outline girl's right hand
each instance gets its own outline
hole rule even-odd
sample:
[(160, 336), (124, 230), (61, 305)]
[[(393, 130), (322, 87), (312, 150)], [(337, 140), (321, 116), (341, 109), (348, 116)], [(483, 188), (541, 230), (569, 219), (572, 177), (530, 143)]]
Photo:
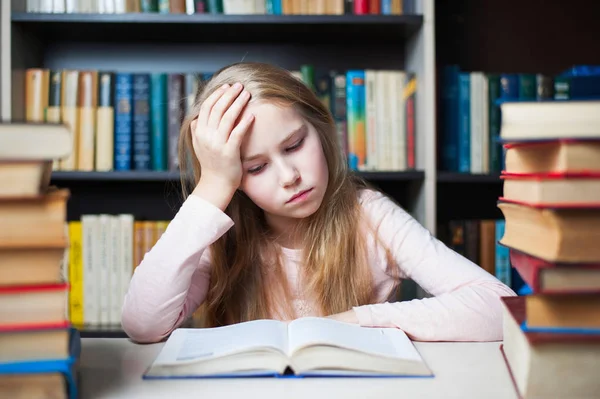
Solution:
[(250, 115), (244, 118), (236, 125), (235, 124), (250, 99), (250, 94), (242, 88), (241, 84), (237, 83), (233, 86), (225, 85), (210, 95), (201, 106), (198, 118), (191, 123), (192, 141), (195, 154), (201, 166), (201, 178), (198, 186), (212, 186), (213, 189), (233, 193), (240, 185), (243, 173), (241, 159), (240, 148), (243, 138), (254, 118)]

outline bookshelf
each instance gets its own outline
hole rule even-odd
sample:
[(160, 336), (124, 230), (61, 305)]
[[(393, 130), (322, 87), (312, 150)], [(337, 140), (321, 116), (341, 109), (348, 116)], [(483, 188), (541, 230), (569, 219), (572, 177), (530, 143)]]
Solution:
[[(225, 65), (242, 60), (271, 62), (289, 69), (297, 69), (301, 64), (310, 63), (316, 68), (345, 70), (350, 69), (401, 69), (414, 72), (418, 81), (416, 101), (416, 170), (404, 172), (369, 172), (361, 173), (368, 181), (392, 196), (434, 235), (436, 223), (436, 190), (435, 87), (434, 0), (416, 0), (416, 14), (397, 16), (371, 15), (201, 15), (120, 14), (116, 15), (84, 14), (34, 14), (25, 12), (25, 1), (2, 1), (0, 8), (1, 57), (0, 62), (0, 119), (5, 120), (24, 120), (24, 69), (32, 67), (107, 70), (129, 72), (211, 72)], [(181, 202), (178, 173), (169, 172), (53, 172), (52, 183), (71, 189), (67, 220), (77, 220), (84, 213), (132, 213), (137, 218), (154, 220), (169, 219), (176, 213)], [(426, 295), (417, 286), (408, 284), (403, 286), (403, 300)], [(107, 332), (99, 328), (92, 333), (97, 336)]]

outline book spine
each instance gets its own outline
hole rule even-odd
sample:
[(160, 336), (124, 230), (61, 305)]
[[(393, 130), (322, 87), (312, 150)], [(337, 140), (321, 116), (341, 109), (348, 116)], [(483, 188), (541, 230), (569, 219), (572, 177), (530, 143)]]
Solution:
[(408, 82), (404, 89), (405, 107), (406, 139), (406, 154), (407, 164), (406, 166), (408, 170), (414, 170), (416, 166), (416, 105), (415, 100), (417, 85), (416, 77), (412, 72), (408, 76)]
[(115, 77), (115, 145), (114, 143), (115, 160), (114, 164), (115, 170), (125, 171), (131, 169), (132, 149), (133, 111), (132, 113), (133, 103), (133, 75), (130, 73), (117, 73)]
[(366, 170), (378, 170), (377, 160), (378, 162), (377, 151), (377, 140), (376, 117), (376, 105), (375, 101), (376, 87), (376, 77), (379, 71), (369, 69), (365, 71), (365, 118), (366, 122), (365, 126), (366, 130)]
[[(48, 106), (46, 110), (45, 117), (46, 122), (51, 123), (62, 123), (61, 108), (62, 77), (62, 72), (59, 70), (51, 70), (49, 73), (49, 91)], [(52, 170), (60, 170), (60, 160), (54, 159), (52, 166)]]
[(531, 101), (536, 100), (537, 95), (536, 93), (537, 89), (536, 74), (519, 74), (519, 80), (518, 95), (520, 100), (527, 101)]
[(222, 14), (223, 12), (223, 0), (208, 0), (208, 12), (212, 14)]
[(538, 101), (545, 100), (550, 100), (554, 98), (554, 80), (552, 76), (545, 75), (541, 74), (536, 74), (536, 98)]
[(84, 272), (83, 268), (82, 227), (81, 221), (72, 221), (68, 223), (69, 229), (69, 316), (69, 320), (75, 327), (79, 328), (83, 327), (85, 318), (84, 311), (84, 281), (83, 276)]
[(381, 0), (381, 14), (384, 15), (391, 15), (392, 13), (392, 0)]
[(135, 74), (133, 79), (133, 161), (135, 170), (151, 170), (150, 153), (150, 111), (149, 107), (150, 99), (150, 74)]
[(469, 173), (471, 164), (470, 155), (470, 102), (470, 73), (460, 73), (459, 78), (459, 108), (458, 113), (459, 117), (458, 122), (458, 171), (461, 172)]
[(149, 13), (152, 12), (158, 12), (158, 0), (140, 0), (140, 6), (141, 12)]
[(114, 160), (114, 123), (115, 119), (114, 108), (114, 77), (112, 72), (99, 72), (98, 104), (96, 120), (96, 150), (95, 169), (98, 171), (108, 171), (113, 170)]
[(96, 282), (99, 296), (99, 325), (104, 326), (109, 325), (110, 319), (110, 297), (112, 280), (111, 282), (110, 263), (111, 259), (110, 250), (110, 215), (102, 214), (98, 216), (98, 240), (92, 244), (97, 247), (99, 273), (100, 279)]
[(496, 220), (496, 251), (495, 264), (496, 276), (501, 282), (510, 287), (511, 287), (511, 268), (509, 256), (509, 249), (499, 243), (504, 235), (505, 227), (505, 220)]
[(368, 4), (369, 0), (354, 0), (354, 14), (357, 15), (365, 15), (369, 13), (369, 6)]
[(92, 171), (94, 168), (94, 158), (95, 150), (97, 99), (98, 92), (97, 71), (81, 71), (79, 75), (78, 128), (78, 146), (77, 169), (83, 171)]
[(347, 90), (347, 118), (348, 134), (349, 168), (352, 170), (363, 170), (365, 166), (366, 156), (365, 119), (365, 74), (364, 70), (351, 70), (347, 72), (346, 86)]
[(488, 119), (489, 127), (489, 148), (490, 172), (495, 173), (500, 173), (502, 166), (502, 147), (499, 142), (500, 134), (500, 108), (497, 101), (500, 96), (500, 76), (495, 74), (490, 74), (488, 77), (488, 109), (489, 115)]
[(341, 151), (344, 157), (348, 157), (347, 128), (347, 115), (346, 111), (347, 107), (346, 90), (346, 75), (343, 73), (339, 73), (336, 71), (331, 71), (330, 75), (332, 82), (332, 112), (336, 127), (337, 136)]
[(120, 259), (122, 251), (120, 247), (121, 243), (121, 224), (118, 216), (110, 215), (108, 219), (108, 256), (109, 261), (108, 266), (109, 280), (109, 285), (107, 290), (110, 294), (108, 300), (108, 323), (111, 327), (120, 325), (121, 315), (121, 309), (123, 302), (121, 291), (122, 284), (121, 280)]
[(168, 164), (169, 170), (179, 170), (178, 147), (178, 143), (182, 119), (182, 115), (183, 107), (182, 102), (184, 95), (184, 75), (173, 73), (168, 75), (167, 79), (168, 109)]
[(151, 94), (150, 98), (151, 118), (151, 163), (152, 170), (161, 171), (167, 170), (167, 75), (164, 73), (153, 73), (151, 76)]
[(442, 138), (443, 145), (442, 152), (442, 168), (448, 171), (458, 171), (458, 139), (459, 117), (459, 77), (460, 71), (459, 67), (454, 65), (444, 67), (442, 81), (442, 99), (443, 103), (442, 110), (443, 129)]

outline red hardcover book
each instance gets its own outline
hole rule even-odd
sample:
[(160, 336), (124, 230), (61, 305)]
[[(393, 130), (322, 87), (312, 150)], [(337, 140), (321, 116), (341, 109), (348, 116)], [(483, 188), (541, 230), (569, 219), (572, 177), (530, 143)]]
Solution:
[(354, 14), (357, 15), (364, 15), (369, 14), (369, 0), (354, 0)]
[(534, 293), (545, 294), (572, 294), (576, 293), (585, 294), (600, 294), (600, 263), (554, 263), (538, 258), (517, 250), (510, 249), (510, 261), (512, 265)]

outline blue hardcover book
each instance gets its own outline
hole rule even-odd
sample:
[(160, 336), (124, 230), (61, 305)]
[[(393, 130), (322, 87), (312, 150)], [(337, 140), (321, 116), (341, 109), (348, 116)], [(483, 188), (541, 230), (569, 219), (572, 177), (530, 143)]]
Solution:
[(150, 75), (145, 73), (141, 73), (133, 75), (133, 162), (135, 170), (151, 170), (150, 144), (151, 140), (150, 103)]
[(460, 73), (458, 79), (458, 162), (458, 172), (470, 173), (471, 160), (470, 149), (471, 145), (470, 110), (470, 73)]
[(442, 99), (443, 103), (442, 112), (443, 125), (442, 138), (443, 147), (442, 152), (442, 168), (447, 171), (451, 171), (455, 172), (459, 170), (458, 152), (459, 110), (459, 80), (460, 68), (456, 65), (452, 65), (444, 67), (442, 81)]
[(220, 327), (200, 329), (177, 329), (170, 336), (156, 358), (143, 375), (143, 379), (237, 378), (260, 377), (294, 378), (317, 377), (371, 377), (422, 378), (435, 376), (403, 330), (392, 328), (369, 328), (324, 318), (306, 317), (288, 323), (275, 320), (257, 320)]
[(70, 327), (69, 357), (60, 359), (40, 360), (35, 360), (15, 362), (8, 362), (0, 363), (0, 374), (41, 374), (54, 373), (58, 372), (63, 374), (66, 381), (69, 398), (73, 399), (78, 398), (78, 389), (77, 366), (81, 351), (81, 340), (79, 332), (76, 328)]
[(511, 275), (510, 252), (509, 248), (502, 245), (499, 242), (504, 235), (505, 227), (505, 220), (496, 220), (496, 227), (495, 264), (495, 270), (496, 278), (509, 287), (511, 287)]
[(115, 137), (114, 142), (114, 168), (118, 171), (126, 171), (131, 169), (132, 153), (133, 117), (133, 74), (129, 73), (117, 73), (115, 77), (115, 120), (114, 133)]

